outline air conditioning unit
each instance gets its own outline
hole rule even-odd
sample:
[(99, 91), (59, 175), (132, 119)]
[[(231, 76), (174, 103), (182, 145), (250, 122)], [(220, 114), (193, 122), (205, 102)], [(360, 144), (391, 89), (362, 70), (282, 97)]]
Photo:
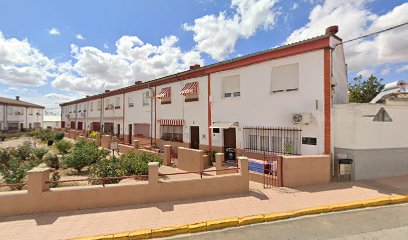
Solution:
[(312, 122), (313, 118), (313, 117), (312, 113), (293, 113), (292, 116), (292, 122), (295, 124), (308, 124)]

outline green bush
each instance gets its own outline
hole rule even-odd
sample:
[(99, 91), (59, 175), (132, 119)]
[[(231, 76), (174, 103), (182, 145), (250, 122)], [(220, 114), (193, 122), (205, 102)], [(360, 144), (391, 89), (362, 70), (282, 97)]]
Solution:
[(62, 140), (58, 141), (55, 145), (55, 146), (61, 154), (67, 154), (69, 151), (73, 146), (74, 145), (70, 142), (65, 140)]
[(54, 135), (54, 139), (55, 141), (59, 141), (63, 139), (65, 135), (64, 132), (58, 131), (59, 132), (55, 132)]
[(32, 154), (34, 154), (34, 150), (30, 142), (24, 142), (23, 144), (18, 146), (18, 147), (10, 149), (11, 153), (19, 160), (21, 160), (26, 161), (31, 159)]
[[(60, 179), (60, 176), (58, 172), (54, 172), (52, 175), (50, 180), (54, 182), (57, 181), (61, 180)], [(59, 187), (58, 186), (59, 184), (57, 183), (50, 183), (50, 187), (53, 188)]]
[(64, 161), (64, 165), (69, 168), (73, 168), (79, 172), (85, 167), (93, 164), (101, 160), (106, 158), (109, 154), (109, 150), (103, 149), (99, 150), (96, 144), (92, 142), (81, 141), (81, 142), (76, 143), (73, 151), (65, 157)]
[[(17, 184), (22, 183), (25, 178), (27, 174), (28, 167), (24, 166), (23, 161), (18, 159), (12, 154), (12, 150), (16, 150), (14, 149), (8, 148), (10, 149), (0, 149), (0, 174), (2, 175), (3, 181), (7, 184)], [(14, 186), (16, 187), (11, 187), (11, 189), (20, 189), (23, 187), (21, 186)]]
[(50, 153), (49, 153), (45, 155), (44, 159), (47, 165), (48, 166), (55, 169), (59, 169), (59, 159), (57, 155)]
[(1, 142), (5, 141), (6, 137), (6, 135), (0, 133), (0, 142)]
[(126, 153), (121, 155), (119, 159), (120, 164), (124, 174), (127, 175), (146, 175), (148, 172), (148, 163), (151, 162), (159, 162), (159, 166), (163, 164), (163, 160), (162, 157), (156, 154), (150, 153), (136, 153), (132, 151), (130, 151)]
[(94, 131), (89, 134), (89, 138), (96, 138), (96, 137), (98, 133), (99, 132)]
[[(94, 178), (118, 177), (123, 175), (123, 172), (120, 164), (118, 160), (114, 158), (108, 159), (105, 158), (92, 165), (90, 171), (90, 175)], [(105, 184), (112, 184), (120, 182), (120, 180), (118, 179), (111, 179), (113, 180), (109, 180), (105, 181)], [(92, 181), (92, 184), (101, 184), (104, 182), (100, 181)]]
[(37, 148), (33, 150), (34, 155), (39, 159), (37, 160), (42, 160), (44, 156), (44, 155), (48, 153), (48, 149), (44, 148)]

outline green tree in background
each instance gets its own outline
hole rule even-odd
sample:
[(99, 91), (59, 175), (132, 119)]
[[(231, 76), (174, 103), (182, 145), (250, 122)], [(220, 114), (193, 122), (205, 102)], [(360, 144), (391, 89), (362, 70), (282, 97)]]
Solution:
[(384, 87), (384, 84), (382, 84), (383, 79), (378, 79), (374, 76), (372, 75), (367, 79), (365, 81), (361, 75), (353, 79), (353, 83), (349, 83), (349, 100), (350, 102), (361, 103), (367, 103), (371, 101), (374, 97), (378, 95)]

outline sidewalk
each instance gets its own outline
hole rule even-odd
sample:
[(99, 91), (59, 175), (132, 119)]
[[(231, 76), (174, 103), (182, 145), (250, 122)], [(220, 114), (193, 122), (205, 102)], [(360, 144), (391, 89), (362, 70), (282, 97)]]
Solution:
[(305, 187), (293, 189), (284, 188), (264, 189), (261, 184), (251, 182), (251, 191), (246, 194), (221, 196), (216, 198), (211, 198), (188, 200), (110, 208), (82, 210), (76, 211), (29, 215), (0, 218), (0, 239), (63, 239), (98, 235), (179, 225), (197, 222), (265, 213), (288, 211), (297, 209), (376, 198), (393, 195), (403, 195), (408, 194), (408, 176), (353, 182), (333, 183), (328, 185)]

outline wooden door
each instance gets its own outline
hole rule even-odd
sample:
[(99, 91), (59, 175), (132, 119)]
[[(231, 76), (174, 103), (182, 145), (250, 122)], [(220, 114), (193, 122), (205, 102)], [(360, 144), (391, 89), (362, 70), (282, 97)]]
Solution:
[(132, 145), (132, 144), (133, 128), (132, 130), (133, 125), (131, 124), (129, 124), (128, 130), (129, 129), (128, 133), (129, 137), (129, 142), (128, 143)]
[(75, 129), (75, 121), (71, 121), (70, 126), (71, 129)]
[[(231, 153), (228, 152), (228, 149), (232, 149), (231, 148), (235, 150), (236, 148), (236, 129), (234, 128), (223, 129), (224, 137), (223, 135), (224, 143), (224, 154), (225, 160), (231, 160), (230, 158)], [(235, 156), (235, 153), (232, 155)]]
[(199, 143), (200, 145), (199, 138), (199, 127), (197, 126), (191, 126), (190, 129), (190, 148), (195, 149), (199, 149)]
[[(65, 128), (65, 121), (62, 121), (61, 124), (61, 128)], [(30, 130), (32, 127), (31, 126), (31, 122), (29, 125)]]
[(80, 130), (83, 130), (83, 122), (78, 122), (78, 128), (76, 129)]

